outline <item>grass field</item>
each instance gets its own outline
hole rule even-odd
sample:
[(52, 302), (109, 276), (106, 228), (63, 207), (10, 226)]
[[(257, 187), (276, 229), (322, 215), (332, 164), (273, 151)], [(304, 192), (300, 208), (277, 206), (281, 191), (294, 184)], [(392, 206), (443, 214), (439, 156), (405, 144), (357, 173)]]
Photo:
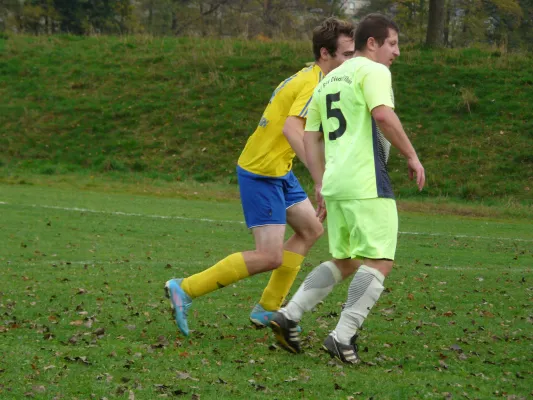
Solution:
[[(275, 42), (139, 36), (13, 36), (0, 39), (0, 164), (0, 168), (11, 174), (23, 172), (53, 176), (87, 173), (94, 174), (133, 173), (169, 181), (235, 182), (234, 169), (235, 163), (250, 134), (254, 131), (274, 88), (313, 59), (310, 43), (305, 41)], [(499, 50), (475, 48), (427, 50), (402, 46), (401, 55), (391, 68), (397, 111), (426, 169), (427, 183), (423, 196), (489, 202), (495, 199), (511, 199), (522, 204), (533, 204), (533, 122), (530, 101), (533, 84), (533, 53), (503, 53)], [(402, 199), (419, 196), (406, 178), (404, 161), (394, 149), (388, 164), (396, 195)], [(294, 168), (300, 178), (309, 180), (302, 164), (297, 162)]]
[[(385, 284), (387, 288), (361, 332), (360, 345), (364, 364), (354, 368), (337, 364), (319, 349), (324, 336), (334, 327), (346, 292), (347, 282), (338, 287), (324, 303), (302, 320), (305, 353), (295, 357), (275, 347), (271, 332), (252, 329), (247, 318), (269, 276), (256, 276), (195, 301), (190, 316), (191, 338), (185, 339), (176, 332), (162, 288), (167, 279), (196, 273), (230, 253), (252, 247), (252, 239), (243, 224), (239, 202), (233, 201), (213, 201), (61, 189), (42, 186), (0, 184), (0, 399), (104, 398), (281, 399), (421, 399), (425, 398), (516, 399), (532, 397), (532, 279), (533, 233), (530, 220), (473, 218), (423, 213), (401, 213), (397, 266)], [(322, 239), (310, 254), (296, 285), (314, 265), (328, 258), (326, 239)]]

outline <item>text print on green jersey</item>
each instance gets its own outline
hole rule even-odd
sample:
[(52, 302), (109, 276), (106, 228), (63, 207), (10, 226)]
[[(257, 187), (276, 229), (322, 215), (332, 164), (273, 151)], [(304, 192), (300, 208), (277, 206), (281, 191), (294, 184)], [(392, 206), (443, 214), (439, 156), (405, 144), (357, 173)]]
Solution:
[(347, 123), (345, 118), (341, 110), (336, 108), (337, 109), (332, 109), (333, 102), (337, 102), (340, 101), (340, 92), (332, 94), (327, 94), (326, 97), (327, 117), (328, 119), (332, 118), (336, 118), (339, 123), (339, 127), (334, 131), (329, 133), (329, 140), (335, 140), (340, 137), (345, 133), (347, 127)]

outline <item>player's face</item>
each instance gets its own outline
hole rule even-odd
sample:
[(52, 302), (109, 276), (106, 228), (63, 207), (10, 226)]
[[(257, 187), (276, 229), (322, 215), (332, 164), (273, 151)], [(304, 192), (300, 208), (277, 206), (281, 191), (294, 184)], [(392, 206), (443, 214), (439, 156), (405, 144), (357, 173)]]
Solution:
[(353, 37), (345, 35), (340, 35), (337, 41), (337, 50), (334, 57), (331, 58), (331, 70), (341, 65), (345, 61), (353, 57), (355, 53), (354, 42)]
[(389, 36), (385, 40), (382, 46), (378, 47), (376, 51), (376, 61), (388, 67), (394, 62), (395, 58), (399, 56), (400, 52), (398, 42), (398, 35), (395, 30), (389, 29)]

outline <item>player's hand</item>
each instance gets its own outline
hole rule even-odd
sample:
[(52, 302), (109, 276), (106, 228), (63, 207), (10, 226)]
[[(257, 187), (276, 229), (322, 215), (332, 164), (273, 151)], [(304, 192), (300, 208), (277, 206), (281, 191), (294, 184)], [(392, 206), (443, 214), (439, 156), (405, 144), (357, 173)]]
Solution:
[(317, 204), (316, 215), (321, 223), (324, 221), (327, 215), (327, 212), (324, 200), (321, 194), (322, 186), (323, 185), (315, 185), (315, 195)]
[(421, 191), (425, 184), (425, 172), (424, 168), (417, 157), (408, 159), (408, 163), (409, 179), (412, 180), (416, 176), (416, 181), (419, 191)]

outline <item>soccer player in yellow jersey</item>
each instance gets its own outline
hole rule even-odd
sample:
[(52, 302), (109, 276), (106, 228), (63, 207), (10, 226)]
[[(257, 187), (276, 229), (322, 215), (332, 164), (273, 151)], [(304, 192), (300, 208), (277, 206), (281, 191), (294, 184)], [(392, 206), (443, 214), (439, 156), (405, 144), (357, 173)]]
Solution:
[(395, 146), (406, 158), (410, 178), (416, 177), (417, 186), (421, 191), (425, 182), (425, 171), (395, 112), (389, 67), (400, 53), (398, 43), (398, 27), (392, 20), (380, 14), (371, 14), (359, 21), (355, 36), (356, 55), (327, 76), (315, 89), (309, 109), (304, 141), (308, 167), (314, 180), (319, 213), (327, 211), (329, 245), (333, 260), (322, 263), (310, 273), (289, 303), (272, 317), (270, 324), (280, 344), (293, 353), (300, 353), (299, 330), (298, 324), (304, 312), (310, 310), (330, 293), (334, 286), (357, 271), (349, 287), (347, 300), (336, 328), (325, 339), (323, 347), (331, 355), (350, 365), (359, 362), (356, 342), (357, 332), (384, 289), (383, 282), (392, 269), (397, 244), (398, 222), (396, 205), (387, 170), (387, 163), (390, 145)]
[[(315, 63), (281, 82), (274, 91), (255, 131), (250, 137), (238, 161), (237, 171), (242, 205), (246, 224), (253, 233), (256, 249), (232, 254), (202, 272), (183, 279), (171, 279), (164, 285), (174, 311), (176, 323), (183, 334), (188, 335), (187, 311), (194, 299), (255, 274), (273, 270), (270, 280), (259, 302), (252, 311), (250, 318), (257, 326), (267, 326), (274, 311), (278, 310), (294, 281), (304, 258), (311, 247), (323, 232), (322, 221), (316, 216), (314, 208), (292, 171), (292, 162), (295, 155), (307, 166), (303, 138), (305, 122), (314, 88), (324, 76), (354, 55), (353, 24), (330, 17), (313, 31), (313, 48)], [(294, 234), (284, 243), (286, 223), (293, 228)]]

